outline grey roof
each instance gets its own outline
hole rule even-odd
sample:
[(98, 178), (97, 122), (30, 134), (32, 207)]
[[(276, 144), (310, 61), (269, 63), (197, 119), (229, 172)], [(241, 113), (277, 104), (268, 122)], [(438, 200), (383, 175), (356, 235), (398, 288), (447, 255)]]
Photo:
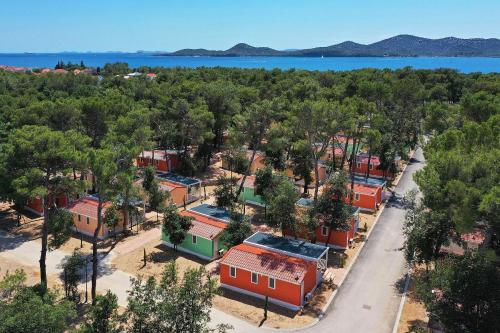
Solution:
[(183, 185), (189, 186), (194, 185), (200, 183), (200, 180), (193, 178), (186, 177), (176, 174), (169, 172), (157, 172), (156, 176), (160, 179), (162, 179), (176, 183)]
[(354, 178), (354, 183), (364, 184), (370, 186), (379, 186), (384, 187), (386, 186), (386, 182), (385, 180), (376, 178), (370, 177), (367, 178), (363, 176), (359, 176), (355, 175)]
[(309, 206), (313, 206), (314, 200), (309, 198), (300, 198), (296, 203), (297, 205), (311, 207)]
[(320, 259), (328, 248), (324, 246), (303, 241), (289, 238), (276, 236), (268, 233), (258, 232), (245, 239), (244, 243), (253, 245), (273, 251), (280, 252), (292, 256), (312, 260), (316, 260)]
[(223, 221), (228, 223), (230, 220), (231, 215), (228, 211), (223, 208), (218, 207), (211, 205), (206, 204), (202, 204), (195, 207), (189, 209), (189, 211), (191, 211), (206, 216)]

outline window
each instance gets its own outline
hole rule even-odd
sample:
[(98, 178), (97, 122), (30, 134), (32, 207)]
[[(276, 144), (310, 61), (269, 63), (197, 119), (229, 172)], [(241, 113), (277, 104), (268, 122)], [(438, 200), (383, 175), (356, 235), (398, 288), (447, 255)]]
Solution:
[(193, 235), (192, 236), (192, 242), (193, 244), (197, 244), (197, 236)]
[(373, 164), (370, 164), (370, 165), (369, 169), (372, 170), (373, 170)]
[(275, 289), (275, 279), (270, 277), (268, 279), (268, 287), (271, 289)]
[(81, 216), (82, 215), (78, 214), (78, 222), (81, 222)]
[(358, 170), (360, 167), (361, 169), (361, 163), (359, 162), (356, 163), (357, 165)]
[(90, 220), (88, 216), (86, 219), (87, 226), (90, 222)]
[(323, 236), (327, 236), (328, 234), (328, 227), (324, 226), (322, 226), (321, 231), (321, 232)]
[(236, 278), (236, 267), (231, 266), (230, 269), (230, 275), (232, 278)]
[(360, 194), (359, 193), (355, 193), (355, 200), (358, 201), (360, 200)]
[(253, 272), (252, 271), (251, 278), (251, 282), (255, 284), (258, 284), (258, 274)]

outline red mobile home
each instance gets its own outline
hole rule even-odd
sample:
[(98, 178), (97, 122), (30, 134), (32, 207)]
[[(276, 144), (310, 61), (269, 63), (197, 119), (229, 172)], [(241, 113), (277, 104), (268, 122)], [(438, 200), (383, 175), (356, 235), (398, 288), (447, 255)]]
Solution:
[[(366, 211), (373, 212), (377, 210), (382, 201), (382, 187), (363, 184), (358, 183), (354, 183), (353, 192), (352, 205), (360, 208), (361, 210)], [(350, 203), (350, 195), (344, 199), (346, 203)], [(350, 191), (351, 186), (349, 183), (348, 187)]]
[[(43, 199), (39, 197), (28, 200), (26, 204), (25, 209), (34, 213), (40, 216), (44, 215)], [(69, 197), (65, 194), (61, 194), (56, 196), (50, 195), (49, 198), (49, 206), (55, 205), (60, 208), (66, 207), (69, 202)]]
[[(326, 244), (330, 247), (342, 250), (348, 249), (359, 226), (359, 209), (356, 207), (352, 207), (352, 216), (350, 220), (350, 229), (347, 231), (336, 230), (332, 229), (331, 232), (329, 227), (321, 225), (316, 228), (315, 233), (316, 242), (322, 244)], [(300, 226), (296, 234), (295, 234), (289, 230), (283, 230), (284, 235), (288, 237), (297, 237), (301, 239), (310, 239), (306, 226)], [(296, 205), (298, 214), (304, 214), (306, 210), (311, 208), (312, 204), (306, 203), (305, 199), (300, 199)]]
[(145, 151), (139, 156), (136, 159), (137, 166), (141, 167), (145, 167), (151, 165), (158, 171), (162, 171), (169, 172), (174, 171), (178, 166), (179, 161), (178, 154), (178, 150), (154, 150), (154, 159), (153, 156), (153, 151)]
[(368, 168), (368, 164), (370, 164), (369, 168), (370, 170), (369, 174), (371, 178), (372, 177), (391, 179), (394, 179), (394, 175), (392, 172), (380, 169), (380, 158), (377, 156), (371, 156), (370, 163), (368, 163), (369, 159), (369, 155), (366, 153), (359, 153), (356, 157), (356, 162), (353, 168), (353, 172), (358, 175), (366, 175)]
[(268, 296), (270, 302), (296, 310), (300, 309), (311, 296), (317, 286), (322, 280), (322, 274), (326, 267), (328, 248), (323, 246), (258, 232), (250, 237), (241, 244), (230, 249), (224, 256), (220, 263), (220, 279), (222, 287), (260, 298)]

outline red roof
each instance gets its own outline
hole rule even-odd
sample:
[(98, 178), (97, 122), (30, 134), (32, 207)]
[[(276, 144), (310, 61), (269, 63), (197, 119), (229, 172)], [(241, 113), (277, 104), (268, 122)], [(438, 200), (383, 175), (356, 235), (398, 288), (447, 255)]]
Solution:
[(224, 229), (210, 224), (204, 223), (193, 219), (191, 227), (189, 230), (189, 233), (196, 236), (202, 237), (208, 239), (212, 239), (221, 233)]
[[(361, 153), (357, 155), (356, 161), (360, 163), (367, 164), (368, 164), (368, 159), (369, 155), (365, 153)], [(372, 155), (370, 160), (370, 164), (372, 165), (376, 165), (380, 164), (380, 160), (378, 156), (374, 156)]]
[(196, 221), (216, 227), (223, 229), (226, 228), (227, 224), (218, 220), (213, 219), (203, 215), (197, 213), (193, 211), (182, 211), (179, 215), (193, 217)]
[(157, 77), (157, 74), (153, 73), (148, 73), (147, 76), (148, 77), (154, 78)]
[(241, 244), (232, 248), (226, 253), (221, 261), (221, 264), (232, 266), (271, 277), (280, 280), (296, 284), (300, 284), (304, 279), (308, 269), (315, 269), (313, 264), (302, 259), (288, 256), (270, 251), (254, 246), (246, 244)]
[(485, 232), (483, 230), (479, 229), (475, 229), (473, 232), (462, 234), (461, 237), (462, 240), (468, 243), (471, 243), (479, 245), (483, 244), (486, 238)]
[[(166, 158), (166, 156), (177, 155), (177, 151), (175, 150), (166, 150), (168, 151), (162, 150), (154, 150), (154, 159), (157, 160), (165, 160)], [(144, 156), (144, 158), (152, 158), (153, 154), (151, 150), (146, 150), (138, 156), (140, 158)]]
[[(255, 178), (255, 176), (252, 176), (250, 175), (246, 177), (244, 184), (244, 188), (254, 188)], [(238, 181), (238, 185), (240, 185), (243, 178), (243, 177)]]
[[(95, 198), (89, 197), (85, 197), (71, 203), (68, 207), (68, 210), (73, 213), (81, 215), (92, 218), (97, 218), (97, 214), (98, 202)], [(111, 206), (111, 202), (104, 202), (103, 205), (102, 214), (104, 214), (107, 207)]]
[(160, 185), (163, 185), (167, 187), (170, 187), (169, 191), (173, 190), (175, 188), (183, 188), (186, 186), (176, 183), (165, 180), (160, 180)]
[[(377, 190), (377, 188), (372, 186), (367, 186), (363, 184), (355, 183), (353, 189), (355, 193), (358, 193), (373, 196), (376, 194)], [(349, 184), (346, 186), (350, 189), (351, 184)]]

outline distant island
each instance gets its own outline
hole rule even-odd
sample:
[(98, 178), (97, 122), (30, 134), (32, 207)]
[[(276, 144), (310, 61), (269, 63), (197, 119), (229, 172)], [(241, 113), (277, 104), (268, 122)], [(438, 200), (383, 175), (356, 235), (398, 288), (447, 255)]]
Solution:
[(156, 56), (222, 56), (227, 57), (260, 56), (301, 57), (382, 57), (386, 56), (403, 57), (429, 56), (434, 57), (500, 57), (500, 39), (492, 38), (487, 39), (479, 38), (464, 39), (452, 37), (437, 39), (431, 39), (408, 35), (399, 35), (370, 44), (361, 44), (349, 41), (334, 45), (307, 49), (277, 50), (267, 47), (255, 47), (244, 43), (240, 43), (226, 50), (188, 49), (184, 49), (168, 53), (157, 53)]

